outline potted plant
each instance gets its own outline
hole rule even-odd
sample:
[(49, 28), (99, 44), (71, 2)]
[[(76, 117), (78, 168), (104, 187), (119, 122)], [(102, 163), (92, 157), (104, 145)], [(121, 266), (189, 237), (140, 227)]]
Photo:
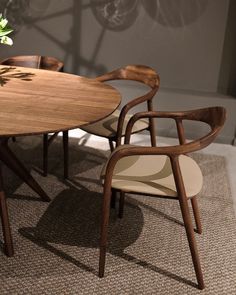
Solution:
[(1, 15), (3, 14), (0, 14), (0, 43), (4, 44), (11, 45), (13, 44), (13, 40), (9, 37), (7, 35), (11, 33), (14, 30), (8, 26), (8, 20)]

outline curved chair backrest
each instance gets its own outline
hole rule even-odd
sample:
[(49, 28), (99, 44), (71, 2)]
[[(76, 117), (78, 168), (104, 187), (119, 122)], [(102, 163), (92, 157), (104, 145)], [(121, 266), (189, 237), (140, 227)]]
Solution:
[(196, 145), (200, 145), (198, 149), (197, 146), (195, 150), (201, 149), (207, 146), (211, 143), (212, 143), (219, 133), (223, 127), (226, 119), (226, 110), (224, 107), (216, 106), (215, 107), (211, 107), (200, 109), (198, 109), (194, 111), (190, 111), (183, 116), (183, 121), (184, 119), (203, 122), (209, 125), (211, 129), (211, 131), (207, 134), (196, 141)]
[[(136, 106), (145, 102), (147, 103), (147, 110), (152, 111), (153, 109), (152, 100), (159, 88), (160, 83), (160, 79), (156, 71), (149, 67), (144, 65), (127, 65), (127, 66), (117, 69), (96, 78), (96, 80), (102, 82), (116, 80), (125, 80), (136, 81), (144, 84), (150, 87), (150, 89), (142, 95), (131, 99), (122, 107), (119, 118), (118, 122), (116, 138), (116, 144), (117, 146), (121, 144), (121, 140), (125, 119), (126, 116), (130, 109)], [(149, 119), (149, 128), (151, 135), (151, 141), (154, 146), (156, 145), (155, 136), (155, 130), (154, 123), (153, 119)]]
[(35, 55), (31, 56), (24, 55), (22, 56), (16, 56), (10, 57), (5, 59), (0, 62), (1, 65), (18, 66), (33, 68), (37, 68), (49, 70), (58, 71), (63, 71), (63, 68), (64, 64), (60, 61), (54, 57), (42, 56)]
[[(226, 119), (226, 111), (224, 107), (218, 106), (214, 106), (216, 107), (211, 107), (180, 112), (140, 112), (135, 114), (130, 120), (126, 128), (125, 143), (128, 145), (133, 126), (135, 122), (143, 118), (170, 118), (175, 120), (177, 127), (180, 145), (178, 150), (170, 146), (168, 152), (173, 151), (179, 154), (184, 153), (188, 153), (196, 151), (204, 148), (214, 141), (214, 140), (223, 127)], [(209, 125), (211, 129), (206, 135), (190, 142), (186, 143), (184, 130), (183, 123), (184, 120), (188, 120), (197, 121), (203, 122)]]
[(226, 118), (226, 111), (224, 107), (218, 106), (214, 106), (216, 107), (210, 107), (206, 108), (198, 109), (191, 111), (185, 112), (184, 116), (183, 114), (183, 119), (198, 121), (204, 122), (208, 124), (211, 128), (211, 130), (216, 130), (216, 131), (223, 126)]
[(158, 74), (151, 68), (147, 66), (141, 65), (129, 65), (122, 68), (117, 69), (105, 74), (98, 77), (95, 79), (101, 82), (109, 81), (114, 80), (128, 80), (137, 81), (145, 84), (153, 89), (154, 89), (158, 90), (160, 82), (160, 79)]

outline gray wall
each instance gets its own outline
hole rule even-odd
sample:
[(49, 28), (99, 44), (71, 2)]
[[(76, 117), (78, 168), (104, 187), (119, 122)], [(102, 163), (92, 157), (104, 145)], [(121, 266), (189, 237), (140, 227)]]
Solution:
[[(156, 100), (158, 109), (182, 109), (219, 104), (225, 106), (229, 111), (227, 127), (219, 140), (229, 143), (233, 141), (236, 123), (231, 114), (235, 106), (236, 99), (229, 95), (234, 94), (235, 85), (234, 78), (236, 66), (230, 67), (236, 41), (230, 32), (235, 28), (234, 23), (236, 11), (231, 8), (235, 6), (235, 0), (123, 0), (118, 1), (82, 0), (30, 0), (27, 6), (27, 1), (13, 0), (1, 1), (0, 10), (6, 12), (10, 23), (15, 26), (14, 47), (1, 46), (1, 58), (14, 55), (29, 54), (37, 54), (54, 56), (65, 62), (65, 71), (92, 77), (126, 64), (145, 64), (151, 66), (159, 72), (161, 79), (161, 90)], [(126, 87), (123, 91), (126, 96), (130, 89)], [(173, 135), (168, 125), (167, 135)], [(226, 94), (223, 99), (219, 92)]]

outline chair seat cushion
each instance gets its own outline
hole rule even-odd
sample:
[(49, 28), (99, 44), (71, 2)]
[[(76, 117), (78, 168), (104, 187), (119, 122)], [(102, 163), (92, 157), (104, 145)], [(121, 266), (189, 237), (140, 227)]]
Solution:
[[(130, 192), (172, 197), (177, 197), (177, 193), (169, 157), (162, 155), (144, 155), (140, 156), (131, 156), (120, 159), (117, 163), (114, 170), (112, 181), (112, 187), (125, 192)], [(180, 167), (185, 187), (187, 197), (191, 197), (197, 195), (200, 191), (202, 187), (203, 179), (201, 171), (197, 163), (191, 158), (182, 154), (179, 158)], [(102, 171), (102, 179), (104, 179), (106, 164)]]
[[(120, 114), (120, 110), (117, 110), (114, 112), (109, 116), (95, 123), (87, 125), (87, 126), (80, 128), (83, 130), (89, 133), (108, 138), (115, 137), (117, 130), (118, 119)], [(148, 120), (144, 119), (143, 119), (136, 122), (133, 128), (132, 133), (138, 132), (146, 129), (149, 125)], [(122, 136), (124, 136), (126, 127), (129, 120), (132, 116), (132, 114), (127, 114), (124, 123), (123, 127)]]

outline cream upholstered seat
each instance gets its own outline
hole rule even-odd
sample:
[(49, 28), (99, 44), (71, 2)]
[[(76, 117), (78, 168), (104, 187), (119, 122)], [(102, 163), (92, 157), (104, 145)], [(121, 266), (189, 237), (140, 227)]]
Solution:
[[(124, 201), (125, 193), (143, 194), (178, 200), (180, 207), (187, 236), (190, 250), (199, 288), (204, 289), (204, 283), (197, 246), (196, 242), (188, 204), (190, 199), (196, 226), (197, 233), (201, 234), (202, 230), (196, 195), (201, 191), (203, 181), (203, 177), (200, 169), (198, 165), (189, 155), (189, 153), (203, 149), (213, 141), (224, 125), (225, 119), (225, 109), (222, 107), (211, 107), (209, 108), (180, 112), (143, 112), (135, 114), (128, 123), (125, 135), (125, 145), (119, 146), (113, 151), (103, 169), (101, 176), (103, 180), (103, 202), (101, 228), (100, 253), (99, 264), (99, 276), (104, 277), (107, 240), (111, 198), (112, 190), (116, 190), (120, 192), (120, 199), (119, 216), (122, 217), (123, 213)], [(179, 140), (179, 145), (160, 147), (135, 146), (129, 144), (130, 137), (133, 127), (137, 121), (145, 118), (169, 118), (174, 120), (176, 124)], [(187, 143), (185, 139), (183, 120), (190, 120), (207, 123), (211, 129), (209, 133), (200, 138)]]
[[(88, 125), (82, 129), (87, 131), (86, 132), (94, 134), (100, 136), (109, 138), (114, 137), (116, 136), (119, 117), (120, 116), (120, 112), (119, 110), (115, 110), (111, 115), (95, 123)], [(133, 132), (134, 133), (147, 129), (149, 126), (149, 121), (144, 119), (139, 121), (134, 125)], [(128, 123), (129, 119), (133, 116), (131, 114), (127, 114), (124, 120), (123, 126), (122, 127), (122, 131), (121, 135), (124, 136), (125, 134), (126, 127)]]
[[(126, 80), (135, 81), (139, 84), (141, 83), (149, 87), (147, 92), (146, 89), (143, 95), (139, 96), (131, 99), (127, 101), (121, 110), (117, 110), (112, 114), (106, 118), (98, 122), (82, 127), (81, 129), (89, 133), (99, 136), (107, 138), (109, 141), (111, 152), (114, 148), (113, 143), (114, 141), (117, 147), (121, 144), (121, 138), (124, 136), (127, 123), (132, 115), (130, 112), (130, 110), (138, 105), (142, 104), (146, 104), (145, 108), (149, 111), (153, 110), (152, 101), (159, 87), (159, 82), (160, 82), (158, 74), (151, 68), (147, 66), (141, 65), (129, 65), (122, 68), (117, 69), (111, 72), (105, 74), (96, 78), (97, 81), (104, 82), (118, 80)], [(143, 119), (136, 123), (131, 133), (141, 132), (139, 131), (148, 130), (150, 133), (152, 145), (155, 146), (156, 144), (156, 137), (153, 119)]]
[[(173, 197), (177, 197), (177, 191), (172, 170), (170, 159), (165, 155), (138, 155), (134, 156), (129, 156), (121, 159), (117, 162), (113, 172), (112, 181), (112, 188), (126, 192), (132, 192), (134, 193)], [(181, 155), (179, 159), (180, 168), (182, 173), (183, 181), (185, 186), (186, 196), (189, 198), (195, 196), (201, 191), (203, 180), (202, 172), (196, 162), (191, 158), (189, 156)], [(123, 145), (116, 149), (119, 150), (129, 147), (128, 145)], [(104, 178), (106, 166), (104, 166), (101, 177)]]

